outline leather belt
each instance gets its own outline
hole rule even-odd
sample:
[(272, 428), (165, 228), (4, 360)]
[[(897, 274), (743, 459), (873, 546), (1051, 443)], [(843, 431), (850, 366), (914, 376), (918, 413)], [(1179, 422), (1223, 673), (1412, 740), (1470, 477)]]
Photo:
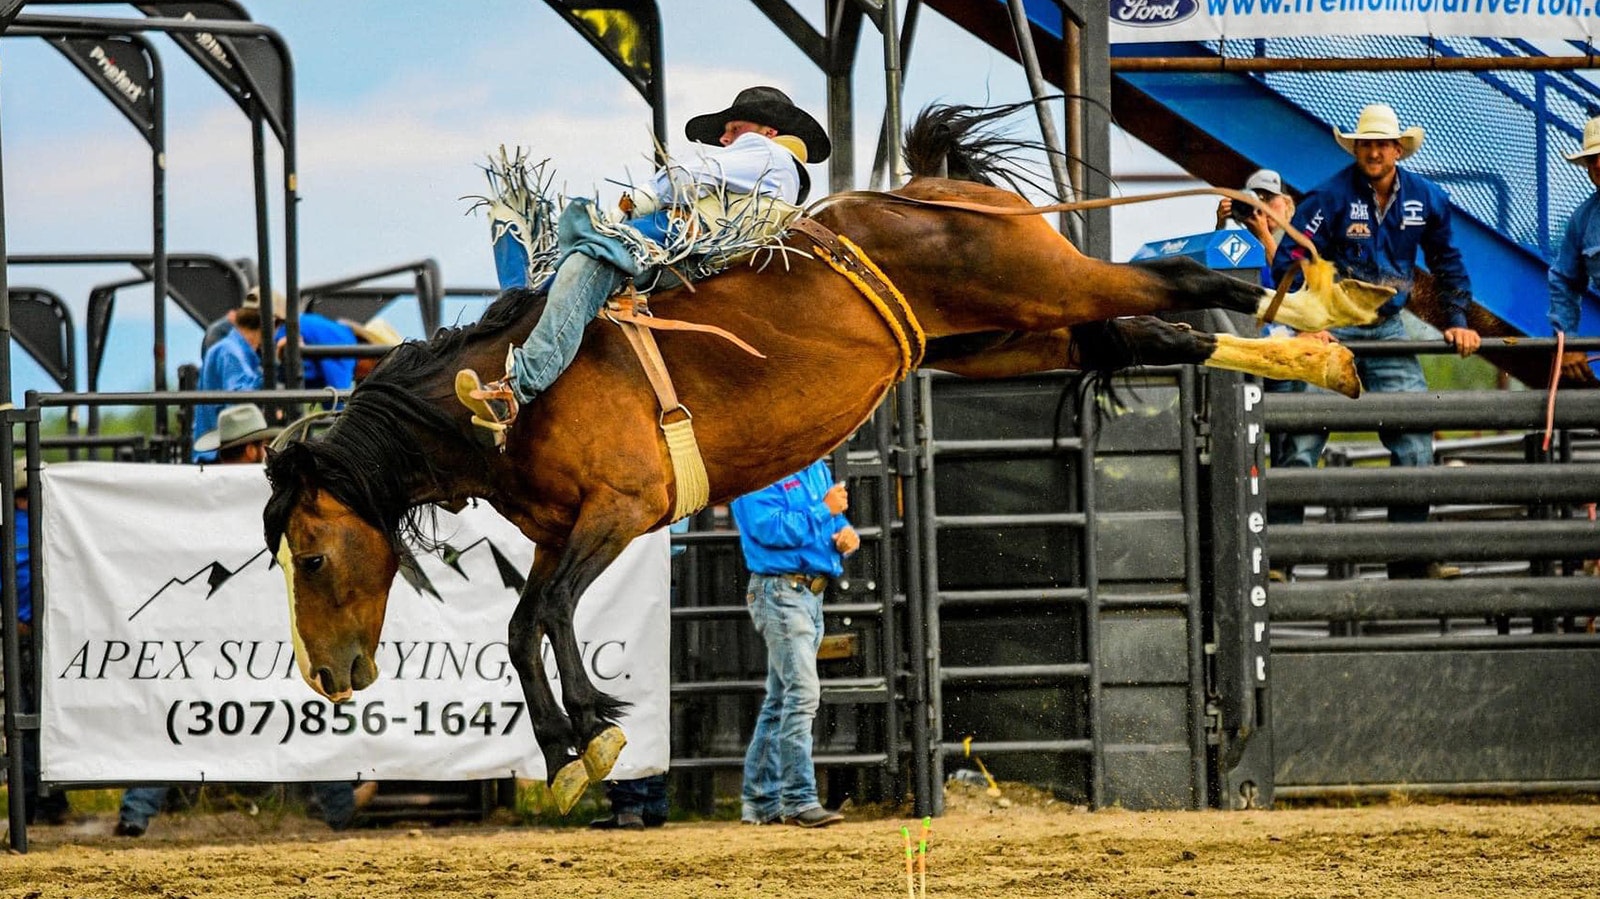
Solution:
[(810, 575), (802, 573), (780, 573), (780, 574), (765, 575), (779, 579), (787, 583), (792, 587), (805, 589), (814, 594), (822, 595), (826, 589), (830, 580), (828, 576), (822, 575)]

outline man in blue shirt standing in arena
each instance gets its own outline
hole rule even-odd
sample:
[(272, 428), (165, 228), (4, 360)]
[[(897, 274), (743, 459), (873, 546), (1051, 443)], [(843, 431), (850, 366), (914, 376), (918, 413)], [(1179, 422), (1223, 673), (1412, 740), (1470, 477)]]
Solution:
[[(1477, 350), (1481, 342), (1477, 332), (1467, 326), (1466, 313), (1472, 290), (1459, 250), (1453, 245), (1450, 201), (1444, 190), (1422, 176), (1398, 167), (1398, 162), (1416, 152), (1424, 139), (1421, 127), (1401, 129), (1394, 109), (1379, 102), (1362, 109), (1354, 132), (1333, 131), (1337, 141), (1356, 161), (1305, 195), (1292, 221), (1338, 269), (1339, 278), (1352, 278), (1396, 288), (1396, 293), (1379, 311), (1376, 323), (1305, 335), (1318, 340), (1405, 340), (1406, 334), (1399, 313), (1410, 296), (1419, 248), (1433, 277), (1434, 287), (1450, 318), (1442, 336), (1464, 358)], [(1356, 365), (1366, 390), (1378, 392), (1422, 392), (1428, 388), (1416, 356), (1358, 356)], [(1397, 466), (1420, 467), (1432, 465), (1432, 433), (1380, 430), (1379, 436)], [(1321, 434), (1276, 434), (1273, 447), (1274, 466), (1315, 467), (1328, 436)], [(1389, 565), (1389, 577), (1454, 576), (1460, 570), (1437, 563), (1397, 562)], [(1281, 280), (1293, 262), (1309, 255), (1300, 245), (1284, 240), (1273, 260), (1273, 277)], [(1389, 506), (1390, 522), (1422, 522), (1428, 520), (1428, 506)], [(1300, 523), (1304, 509), (1280, 509), (1269, 519), (1274, 523)], [(1292, 392), (1305, 391), (1307, 384), (1292, 382), (1285, 385)]]
[[(1600, 190), (1584, 200), (1572, 213), (1556, 256), (1548, 271), (1550, 324), (1557, 333), (1575, 335), (1580, 324), (1581, 298), (1600, 284)], [(1565, 157), (1571, 162), (1583, 167), (1590, 181), (1600, 188), (1600, 116), (1586, 122), (1581, 148)], [(1584, 382), (1594, 380), (1585, 352), (1565, 351), (1561, 363), (1562, 374), (1567, 378)]]
[(751, 574), (746, 599), (750, 615), (767, 648), (766, 692), (745, 759), (740, 819), (749, 824), (789, 823), (804, 827), (823, 827), (844, 821), (840, 813), (823, 808), (818, 800), (812, 752), (812, 726), (821, 699), (816, 657), (823, 634), (822, 600), (828, 581), (842, 573), (842, 558), (858, 549), (861, 539), (843, 515), (849, 505), (845, 484), (833, 482), (826, 460), (819, 460), (798, 473), (733, 501), (731, 509), (739, 530), (742, 550)]
[[(21, 679), (23, 690), (18, 707), (22, 714), (38, 714), (40, 707), (41, 672), (39, 647), (34, 642), (29, 513), (28, 498), (28, 473), (23, 458), (14, 459), (14, 498), (17, 599)], [(58, 790), (42, 797), (40, 732), (36, 728), (23, 731), (21, 743), (23, 778), (22, 789), (26, 823), (62, 824), (66, 822), (70, 811), (65, 793)]]

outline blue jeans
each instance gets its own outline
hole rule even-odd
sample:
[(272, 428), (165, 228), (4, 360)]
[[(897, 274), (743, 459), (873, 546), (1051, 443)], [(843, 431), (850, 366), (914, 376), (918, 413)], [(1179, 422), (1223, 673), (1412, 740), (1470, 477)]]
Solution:
[(132, 787), (124, 790), (119, 811), (119, 822), (136, 825), (147, 830), (151, 819), (164, 809), (169, 789), (166, 785), (158, 786)]
[(636, 779), (610, 781), (607, 786), (607, 794), (614, 814), (636, 814), (648, 819), (650, 823), (663, 822), (667, 819), (669, 808), (667, 785), (667, 776), (663, 773)]
[[(119, 822), (136, 825), (142, 829), (148, 829), (150, 820), (164, 810), (169, 791), (169, 786), (152, 786), (130, 787), (124, 791), (119, 810)], [(313, 783), (313, 794), (320, 809), (323, 820), (336, 830), (349, 826), (354, 817), (355, 811), (353, 784), (347, 781)]]
[[(1374, 392), (1425, 392), (1428, 388), (1416, 356), (1356, 357), (1356, 366), (1365, 389)], [(1273, 434), (1271, 440), (1272, 464), (1279, 467), (1316, 467), (1328, 438), (1325, 433), (1310, 434)], [(1431, 432), (1379, 430), (1380, 440), (1390, 452), (1392, 466), (1425, 467), (1432, 464), (1433, 444)], [(1402, 319), (1397, 315), (1371, 325), (1333, 329), (1331, 333), (1340, 340), (1407, 340)], [(1429, 512), (1428, 506), (1389, 506), (1388, 521), (1412, 523), (1427, 521)], [(1304, 518), (1304, 507), (1269, 507), (1269, 524), (1300, 524)], [(1298, 393), (1313, 389), (1303, 382), (1268, 380), (1264, 390), (1278, 393)]]
[(627, 275), (608, 262), (575, 252), (562, 261), (550, 286), (545, 308), (535, 327), (521, 347), (514, 351), (512, 387), (520, 402), (527, 403), (544, 390), (571, 364), (579, 349), (585, 329)]
[(749, 581), (746, 600), (753, 621), (767, 648), (766, 693), (747, 752), (744, 767), (741, 816), (746, 821), (766, 822), (819, 807), (812, 753), (812, 726), (821, 699), (816, 657), (822, 639), (823, 625), (820, 596), (776, 577), (754, 574)]

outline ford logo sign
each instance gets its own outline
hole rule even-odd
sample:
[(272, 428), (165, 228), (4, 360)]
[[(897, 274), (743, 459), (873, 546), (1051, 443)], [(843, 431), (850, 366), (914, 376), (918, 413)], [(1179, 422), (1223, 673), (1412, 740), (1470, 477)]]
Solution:
[(1111, 19), (1120, 24), (1138, 27), (1150, 27), (1172, 25), (1183, 21), (1195, 15), (1199, 7), (1199, 0), (1112, 0)]

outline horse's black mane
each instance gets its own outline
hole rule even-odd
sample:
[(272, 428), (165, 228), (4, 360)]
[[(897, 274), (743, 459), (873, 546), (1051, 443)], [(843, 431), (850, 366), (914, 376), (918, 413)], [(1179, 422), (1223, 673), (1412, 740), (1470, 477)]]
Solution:
[[(924, 108), (904, 134), (904, 155), (912, 176), (940, 177), (1008, 188), (1023, 195), (1029, 187), (1053, 196), (1054, 190), (1035, 169), (1017, 158), (1017, 154), (1049, 152), (1042, 142), (1016, 138), (996, 129), (997, 124), (1020, 111), (1034, 107), (1036, 100), (989, 107), (935, 104)], [(1120, 407), (1110, 377), (1126, 365), (1138, 365), (1135, 352), (1118, 329), (1102, 322), (1074, 326), (1066, 363), (1087, 373), (1079, 388), (1105, 402), (1096, 402), (1096, 409)], [(928, 349), (929, 359), (962, 355), (1004, 342), (1004, 331), (934, 339)]]
[(425, 385), (448, 385), (468, 341), (491, 338), (543, 305), (544, 294), (519, 288), (503, 292), (474, 324), (443, 329), (428, 341), (407, 341), (394, 348), (355, 391), (327, 434), (294, 442), (270, 457), (266, 470), (273, 490), (263, 514), (264, 534), (269, 550), (275, 552), (303, 486), (310, 483), (328, 491), (363, 519), (387, 535), (398, 556), (408, 559), (407, 540), (429, 546), (433, 529), (422, 521), (429, 507), (412, 507), (409, 498), (415, 485), (438, 481), (438, 469), (419, 443), (406, 436), (420, 433), (453, 444), (464, 455), (485, 452), (446, 411), (455, 401), (452, 393), (425, 393)]

